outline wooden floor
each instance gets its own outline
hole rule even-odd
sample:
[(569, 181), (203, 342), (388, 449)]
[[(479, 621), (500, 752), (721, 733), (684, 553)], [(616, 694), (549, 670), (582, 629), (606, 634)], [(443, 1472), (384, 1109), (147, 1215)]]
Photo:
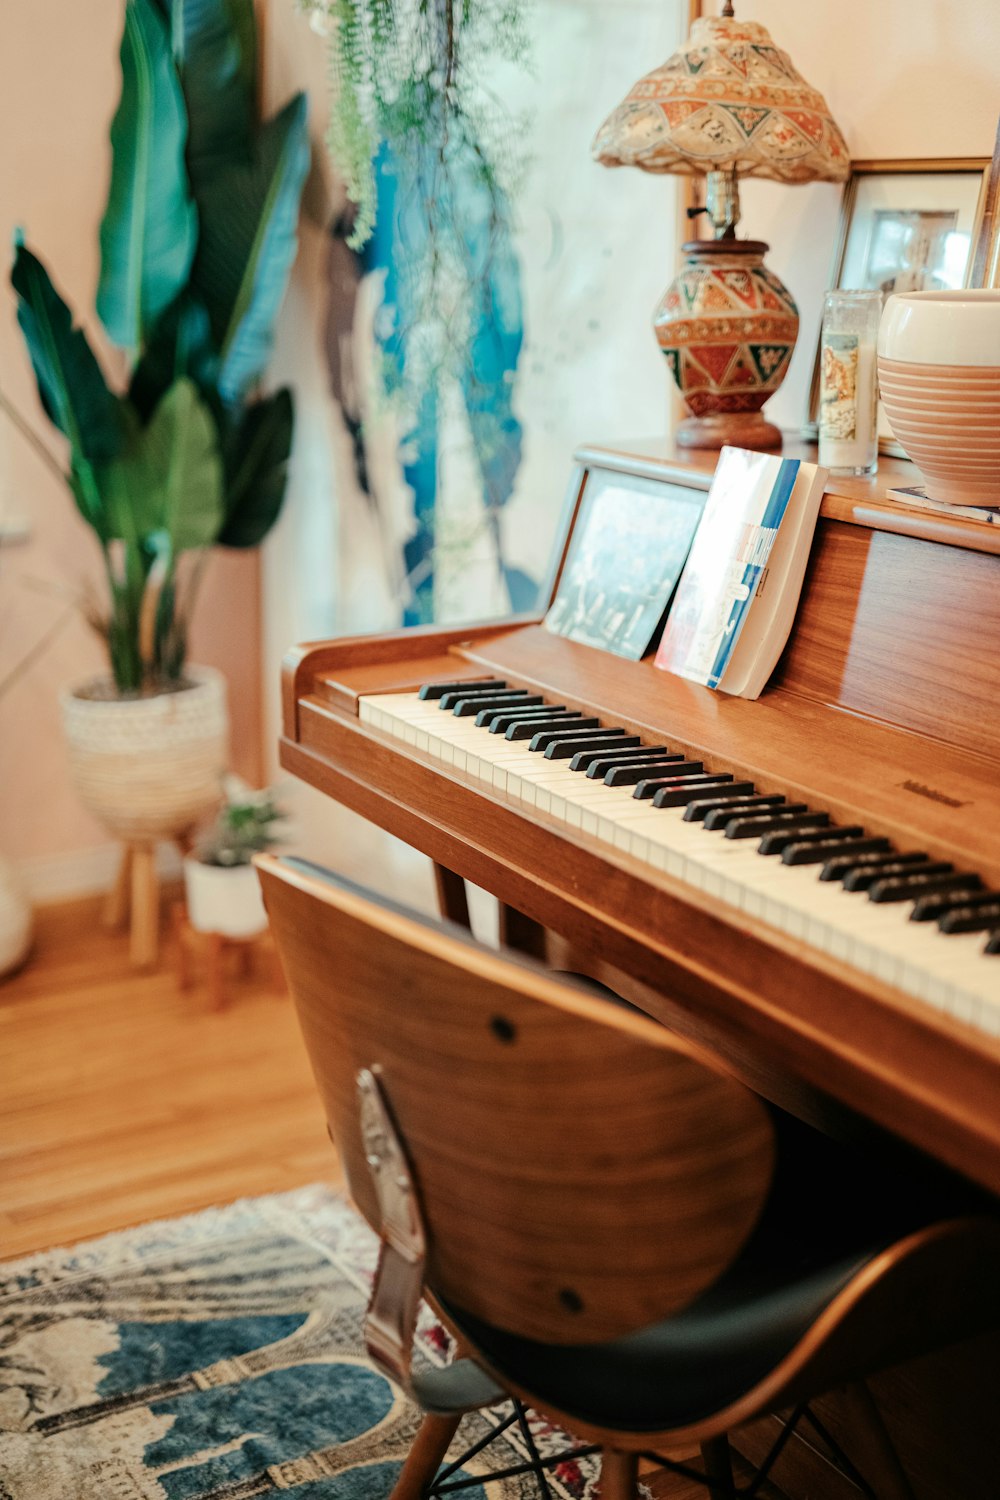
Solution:
[(101, 928), (99, 903), (88, 901), (40, 911), (35, 949), (23, 971), (0, 984), (0, 1259), (160, 1218), (338, 1176), (289, 998), (277, 991), (272, 966), (229, 983), (229, 1009), (213, 1015), (200, 974), (193, 990), (179, 992), (168, 941), (158, 973), (138, 974), (129, 968), (126, 937)]

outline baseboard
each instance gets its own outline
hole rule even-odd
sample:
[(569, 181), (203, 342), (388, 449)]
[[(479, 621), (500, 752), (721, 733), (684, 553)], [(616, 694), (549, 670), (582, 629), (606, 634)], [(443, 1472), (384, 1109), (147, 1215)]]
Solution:
[[(113, 842), (69, 853), (39, 856), (18, 862), (18, 870), (30, 900), (38, 906), (87, 896), (107, 890), (115, 879), (121, 856), (121, 846)], [(175, 845), (165, 843), (157, 847), (157, 867), (162, 880), (178, 879), (181, 872), (180, 852)]]

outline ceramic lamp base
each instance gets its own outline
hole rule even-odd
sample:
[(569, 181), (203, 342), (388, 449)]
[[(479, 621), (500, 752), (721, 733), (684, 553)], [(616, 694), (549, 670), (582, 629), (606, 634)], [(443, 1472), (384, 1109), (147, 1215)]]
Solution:
[(676, 436), (681, 447), (717, 448), (727, 443), (752, 448), (780, 447), (780, 431), (760, 415), (760, 409), (781, 384), (788, 368), (798, 332), (798, 311), (789, 291), (763, 263), (767, 244), (733, 239), (688, 242), (684, 247), (684, 265), (658, 306), (654, 319), (656, 336), (690, 413)]
[(782, 431), (758, 413), (738, 414), (734, 412), (702, 417), (688, 417), (679, 424), (676, 434), (677, 446), (684, 448), (718, 449), (727, 445), (750, 449), (780, 449), (782, 445)]

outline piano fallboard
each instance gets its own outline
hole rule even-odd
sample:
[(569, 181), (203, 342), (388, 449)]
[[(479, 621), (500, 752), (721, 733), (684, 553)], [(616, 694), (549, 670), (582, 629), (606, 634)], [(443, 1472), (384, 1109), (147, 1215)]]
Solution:
[[(704, 761), (714, 771), (729, 772), (891, 839), (900, 848), (921, 849), (1000, 886), (1000, 794), (988, 691), (999, 675), (982, 647), (983, 618), (1000, 610), (1000, 555), (979, 525), (968, 547), (961, 526), (946, 517), (945, 537), (929, 533), (921, 516), (889, 511), (884, 531), (876, 495), (827, 497), (795, 631), (772, 685), (757, 702), (726, 698), (656, 670), (650, 661), (631, 663), (551, 635), (536, 617), (470, 627), (433, 628), (298, 648), (287, 661), (282, 762), (291, 771), (567, 940), (593, 972), (614, 972), (633, 982), (632, 996), (653, 1014), (718, 1048), (748, 1081), (794, 1109), (799, 1098), (828, 1099), (880, 1124), (995, 1191), (1000, 1190), (1000, 1025), (991, 1013), (950, 1014), (737, 907), (540, 806), (527, 806), (500, 787), (365, 719), (382, 695), (414, 694), (427, 681), (495, 676)], [(900, 565), (910, 594), (928, 570), (949, 582), (948, 597), (925, 595), (917, 629), (902, 640), (892, 619), (877, 620), (870, 591), (898, 610)], [(863, 664), (873, 660), (885, 677), (912, 687), (882, 694)], [(589, 455), (573, 485), (566, 535), (586, 476)], [(670, 485), (686, 472), (674, 462), (662, 469)], [(895, 677), (881, 654), (894, 641)], [(703, 488), (705, 473), (691, 470), (688, 481)], [(861, 706), (867, 694), (878, 702), (879, 714)], [(836, 611), (820, 606), (834, 593)], [(640, 472), (658, 471), (647, 457)]]

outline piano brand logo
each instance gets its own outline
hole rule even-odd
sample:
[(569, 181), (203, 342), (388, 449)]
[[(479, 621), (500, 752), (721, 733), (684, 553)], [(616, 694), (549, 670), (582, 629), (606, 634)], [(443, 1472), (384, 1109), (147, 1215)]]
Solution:
[(954, 798), (924, 784), (908, 778), (899, 784), (905, 790), (953, 808), (959, 808), (969, 804), (962, 800)]

